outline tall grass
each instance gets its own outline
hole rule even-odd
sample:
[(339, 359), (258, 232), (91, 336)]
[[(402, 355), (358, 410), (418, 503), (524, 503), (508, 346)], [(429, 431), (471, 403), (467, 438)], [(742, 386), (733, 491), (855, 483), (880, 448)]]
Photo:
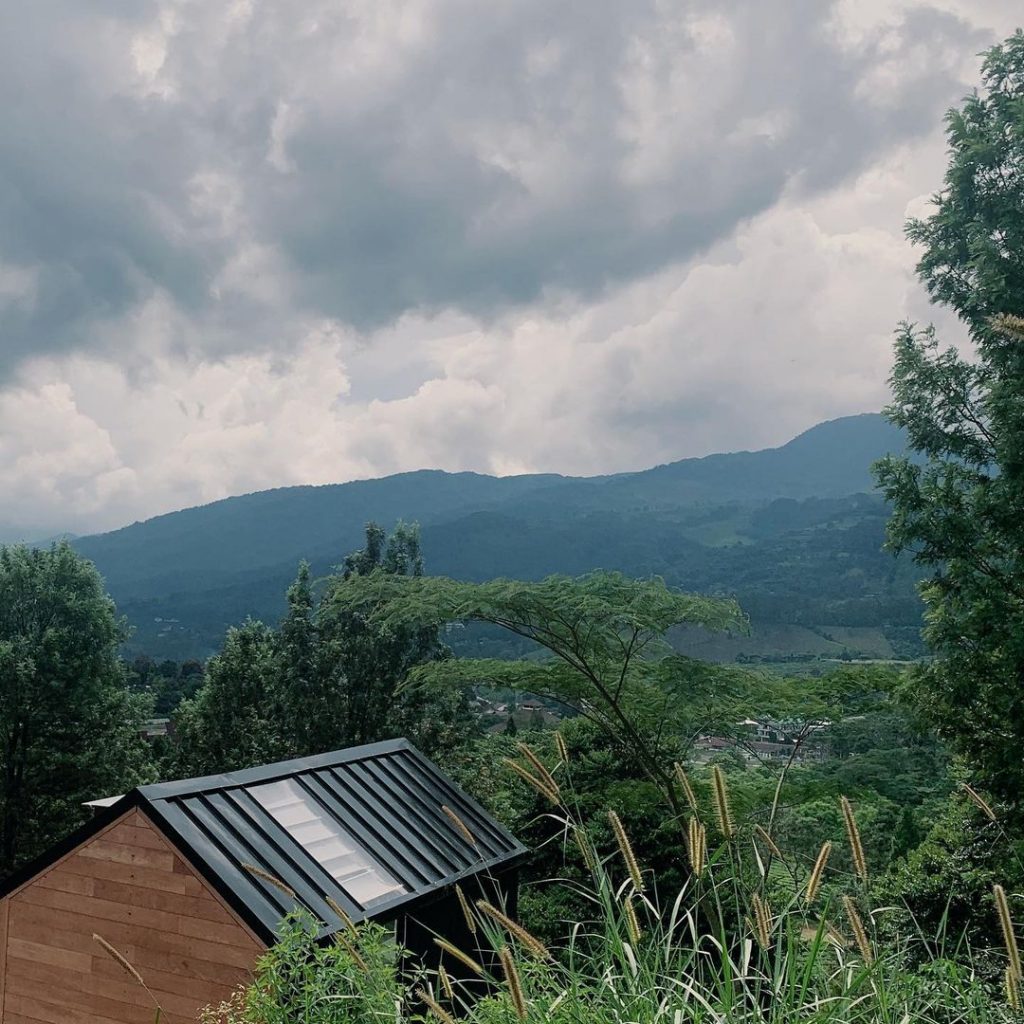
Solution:
[[(587, 912), (567, 925), (558, 945), (541, 941), (502, 907), (457, 893), (474, 947), (460, 950), (438, 935), (445, 966), (397, 973), (398, 955), (377, 926), (359, 926), (327, 950), (315, 945), (316, 926), (300, 914), (287, 923), (282, 942), (262, 960), (251, 988), (204, 1018), (218, 1024), (339, 1024), (428, 1021), (473, 1024), (925, 1024), (981, 1024), (1020, 1020), (1021, 970), (1014, 923), (1002, 888), (993, 893), (1007, 950), (1003, 991), (976, 975), (970, 950), (942, 936), (926, 937), (916, 932), (879, 941), (877, 921), (888, 910), (870, 905), (868, 871), (853, 804), (841, 802), (854, 873), (846, 877), (830, 865), (831, 843), (825, 843), (815, 859), (805, 865), (788, 856), (765, 828), (748, 831), (733, 818), (725, 774), (713, 772), (710, 808), (686, 796), (691, 817), (679, 823), (680, 862), (687, 867), (687, 880), (678, 892), (663, 897), (654, 874), (645, 868), (619, 815), (609, 811), (614, 847), (599, 851), (578, 814), (563, 744), (558, 764), (548, 768), (530, 750), (517, 775), (552, 803), (551, 815), (577, 878), (553, 883), (570, 887)], [(480, 975), (491, 984), (481, 999)]]

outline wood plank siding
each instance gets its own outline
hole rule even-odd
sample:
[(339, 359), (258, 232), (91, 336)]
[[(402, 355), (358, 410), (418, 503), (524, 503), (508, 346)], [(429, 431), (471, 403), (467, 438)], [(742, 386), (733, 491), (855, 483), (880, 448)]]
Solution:
[(162, 1024), (194, 1024), (201, 1006), (222, 1000), (250, 977), (251, 967), (265, 947), (141, 812), (134, 808), (0, 902), (0, 1023), (5, 1024), (153, 1024), (154, 1001), (91, 937), (96, 932), (127, 957), (163, 1006)]

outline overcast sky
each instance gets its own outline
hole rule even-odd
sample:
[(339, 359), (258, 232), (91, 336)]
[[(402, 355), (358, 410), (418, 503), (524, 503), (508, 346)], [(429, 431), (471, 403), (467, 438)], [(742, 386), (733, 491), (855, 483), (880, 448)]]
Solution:
[(978, 52), (1016, 28), (1006, 0), (227, 0), (36, 0), (0, 6), (0, 533), (99, 530), (228, 495), (285, 484), (334, 482), (424, 467), (506, 474), (538, 470), (583, 474), (638, 468), (695, 454), (779, 444), (817, 421), (884, 405), (893, 327), (902, 318), (934, 318), (913, 275), (914, 254), (901, 235), (905, 216), (923, 210), (945, 171), (942, 113), (978, 81)]

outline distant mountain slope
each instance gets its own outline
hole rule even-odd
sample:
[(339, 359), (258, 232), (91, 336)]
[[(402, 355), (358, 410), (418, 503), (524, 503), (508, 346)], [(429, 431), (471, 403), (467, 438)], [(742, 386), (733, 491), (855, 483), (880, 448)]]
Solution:
[(402, 517), (426, 522), (470, 508), (484, 508), (536, 487), (555, 486), (561, 478), (549, 475), (496, 478), (478, 474), (423, 471), (337, 485), (287, 487), (249, 494), (153, 518), (109, 533), (80, 538), (74, 546), (100, 567), (114, 596), (135, 597), (194, 584), (197, 575), (204, 580), (300, 560), (330, 549), (339, 558), (361, 542), (364, 523), (372, 518), (389, 524)]
[(778, 448), (689, 459), (639, 472), (589, 478), (538, 475), (498, 478), (477, 474), (424, 471), (338, 485), (282, 488), (238, 497), (162, 516), (111, 533), (75, 540), (75, 547), (98, 564), (116, 601), (138, 629), (134, 646), (160, 656), (206, 655), (217, 644), (226, 626), (250, 615), (273, 619), (280, 613), (283, 590), (303, 557), (324, 573), (361, 542), (364, 523), (371, 519), (390, 525), (399, 518), (420, 521), (429, 570), (472, 580), (504, 575), (534, 578), (556, 571), (577, 574), (602, 566), (636, 574), (659, 573), (678, 585), (735, 594), (770, 610), (776, 585), (779, 600), (796, 601), (800, 576), (835, 571), (821, 567), (821, 559), (852, 546), (860, 572), (835, 600), (890, 600), (906, 591), (907, 581), (892, 577), (892, 559), (879, 553), (884, 512), (878, 499), (847, 499), (871, 489), (870, 464), (886, 452), (903, 450), (903, 436), (879, 415), (862, 415), (823, 423)]

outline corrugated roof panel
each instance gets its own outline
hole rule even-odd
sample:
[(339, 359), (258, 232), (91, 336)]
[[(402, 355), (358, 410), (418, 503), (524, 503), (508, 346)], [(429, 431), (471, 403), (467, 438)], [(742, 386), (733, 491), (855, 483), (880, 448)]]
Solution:
[(367, 849), (380, 851), (380, 855), (387, 863), (393, 876), (409, 891), (431, 883), (437, 875), (416, 853), (416, 849), (395, 833), (390, 821), (385, 820), (354, 797), (349, 786), (333, 772), (319, 771), (304, 780), (316, 795), (340, 820), (345, 821), (358, 841)]
[[(140, 788), (136, 794), (202, 871), (269, 938), (294, 903), (288, 895), (260, 872), (284, 885), (332, 931), (342, 925), (326, 900), (334, 900), (355, 920), (375, 916), (424, 897), (466, 875), (498, 868), (521, 858), (527, 850), (404, 739), (216, 776)], [(471, 844), (441, 807), (447, 806), (459, 816), (475, 839)]]

